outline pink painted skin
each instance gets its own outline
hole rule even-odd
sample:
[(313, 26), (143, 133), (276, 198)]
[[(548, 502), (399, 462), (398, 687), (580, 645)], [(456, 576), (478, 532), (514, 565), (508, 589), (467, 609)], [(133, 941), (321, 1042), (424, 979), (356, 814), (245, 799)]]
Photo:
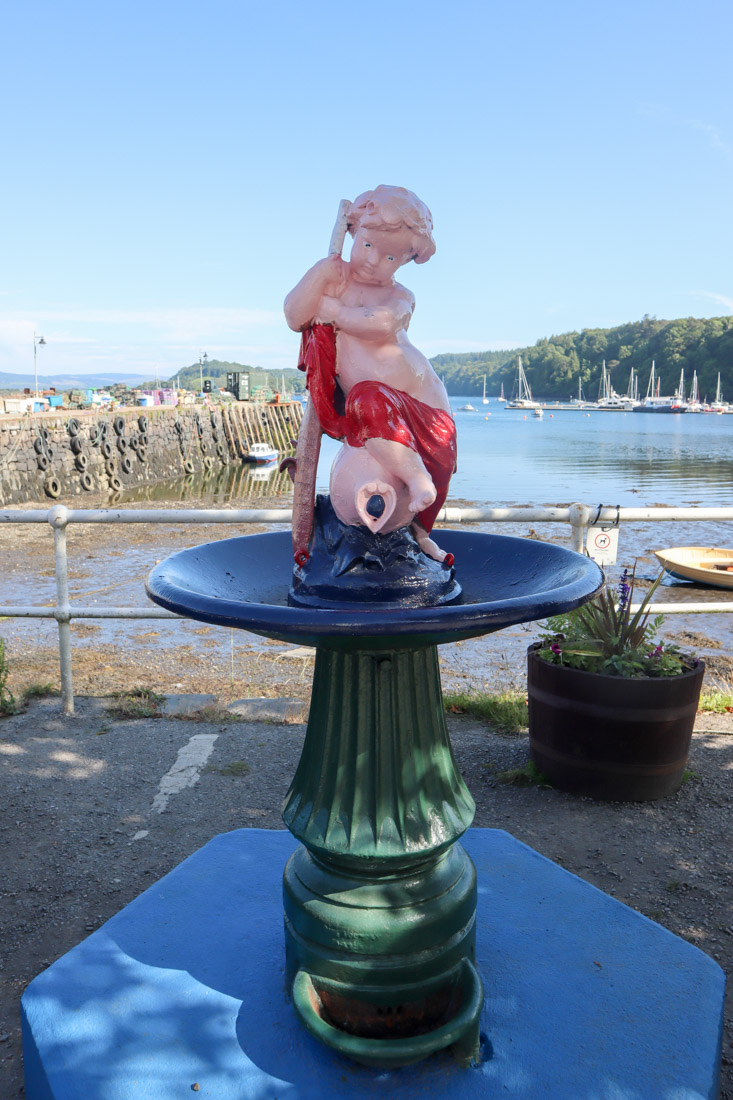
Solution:
[[(407, 330), (415, 305), (414, 295), (393, 278), (399, 268), (410, 261), (425, 262), (434, 252), (429, 211), (414, 195), (401, 188), (382, 186), (359, 197), (345, 213), (354, 239), (348, 263), (338, 253), (317, 261), (285, 299), (285, 316), (290, 327), (299, 332), (315, 322), (334, 324), (336, 332), (338, 382), (346, 396), (358, 382), (378, 380), (434, 408), (451, 412), (446, 391), (427, 359), (408, 341)], [(392, 440), (372, 438), (361, 448), (344, 444), (333, 465), (330, 481), (331, 502), (337, 515), (345, 524), (363, 524), (373, 531), (388, 532), (411, 523), (416, 539), (425, 553), (441, 562), (446, 556), (415, 519), (415, 515), (431, 505), (436, 498), (435, 486), (420, 456), (411, 448)], [(372, 517), (365, 509), (371, 495), (381, 495), (386, 503), (382, 516)]]

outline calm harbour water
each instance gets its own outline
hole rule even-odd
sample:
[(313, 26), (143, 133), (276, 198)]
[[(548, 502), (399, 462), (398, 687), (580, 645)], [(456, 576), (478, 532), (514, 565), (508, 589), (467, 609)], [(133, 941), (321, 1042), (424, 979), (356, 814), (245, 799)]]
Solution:
[(714, 506), (733, 504), (733, 415), (645, 414), (612, 412), (546, 411), (542, 420), (515, 410), (506, 410), (497, 403), (478, 407), (476, 412), (457, 411), (465, 399), (451, 398), (458, 430), (459, 468), (451, 483), (450, 497), (488, 503), (568, 504), (574, 501), (641, 506), (657, 504)]
[[(546, 411), (542, 420), (516, 410), (507, 410), (495, 401), (470, 413), (459, 409), (468, 399), (451, 397), (458, 433), (458, 469), (451, 482), (449, 500), (483, 505), (596, 503), (644, 506), (655, 504), (717, 506), (733, 504), (733, 415), (673, 415), (563, 411)], [(115, 498), (121, 503), (137, 501), (174, 501), (197, 500), (215, 503), (262, 497), (280, 499), (284, 505), (292, 499), (289, 477), (274, 466), (267, 468), (231, 465), (207, 475), (133, 489)], [(318, 470), (317, 490), (327, 492), (330, 468), (341, 444), (324, 436)]]

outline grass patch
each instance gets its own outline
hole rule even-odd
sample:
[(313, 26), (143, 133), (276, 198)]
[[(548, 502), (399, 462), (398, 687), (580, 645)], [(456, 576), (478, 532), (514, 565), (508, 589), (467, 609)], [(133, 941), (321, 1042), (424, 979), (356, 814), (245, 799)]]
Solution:
[(113, 693), (107, 709), (114, 717), (132, 719), (158, 717), (160, 713), (160, 709), (165, 701), (165, 696), (159, 694), (148, 688), (137, 688), (129, 691)]
[(446, 710), (456, 713), (460, 713), (485, 720), (491, 726), (502, 733), (515, 734), (526, 728), (528, 723), (527, 699), (526, 693), (516, 690), (509, 690), (495, 695), (487, 695), (476, 693), (446, 693), (444, 700)]
[(229, 710), (217, 703), (211, 703), (192, 713), (183, 713), (173, 716), (177, 719), (198, 722), (203, 722), (215, 724), (232, 723), (238, 723), (246, 720), (241, 716)]
[(700, 774), (690, 769), (685, 769), (682, 776), (681, 785), (684, 785), (691, 782), (698, 782), (702, 778)]
[(243, 777), (249, 774), (251, 770), (250, 766), (245, 760), (235, 760), (224, 766), (220, 767), (209, 765), (204, 768), (204, 772), (221, 774), (222, 776), (237, 777)]
[(698, 710), (701, 712), (724, 713), (729, 713), (733, 712), (733, 691), (726, 691), (714, 690), (701, 693)]
[(20, 709), (13, 695), (8, 686), (9, 670), (6, 660), (5, 645), (3, 639), (0, 639), (0, 716), (10, 716), (18, 713)]
[(24, 705), (31, 700), (34, 699), (61, 695), (60, 691), (56, 686), (49, 682), (32, 682), (23, 690), (21, 699)]
[(497, 774), (498, 781), (504, 784), (520, 787), (531, 787), (550, 788), (551, 784), (547, 778), (537, 767), (533, 761), (528, 761), (524, 766), (504, 771)]

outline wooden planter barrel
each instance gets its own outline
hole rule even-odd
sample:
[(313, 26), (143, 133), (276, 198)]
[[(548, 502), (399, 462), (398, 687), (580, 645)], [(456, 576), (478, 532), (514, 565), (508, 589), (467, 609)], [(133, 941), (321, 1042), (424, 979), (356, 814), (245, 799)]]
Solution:
[(558, 666), (537, 657), (538, 642), (528, 648), (528, 686), (530, 757), (556, 788), (605, 800), (636, 801), (659, 799), (676, 791), (681, 785), (687, 760), (705, 667), (700, 659), (695, 668), (676, 677), (628, 679)]

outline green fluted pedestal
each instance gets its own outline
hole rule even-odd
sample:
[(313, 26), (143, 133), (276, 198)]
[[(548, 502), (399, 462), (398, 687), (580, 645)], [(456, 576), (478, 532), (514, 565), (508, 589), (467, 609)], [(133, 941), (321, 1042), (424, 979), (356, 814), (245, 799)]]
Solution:
[(458, 771), (445, 725), (436, 646), (416, 649), (344, 650), (317, 648), (310, 716), (302, 756), (284, 805), (283, 820), (303, 846), (289, 860), (283, 877), (288, 971), (296, 1010), (307, 1027), (325, 1042), (358, 1061), (386, 1067), (407, 1064), (450, 1045), (464, 1064), (478, 1058), (478, 1021), (484, 993), (475, 965), (476, 874), (472, 862), (457, 841), (473, 821), (475, 804)]

